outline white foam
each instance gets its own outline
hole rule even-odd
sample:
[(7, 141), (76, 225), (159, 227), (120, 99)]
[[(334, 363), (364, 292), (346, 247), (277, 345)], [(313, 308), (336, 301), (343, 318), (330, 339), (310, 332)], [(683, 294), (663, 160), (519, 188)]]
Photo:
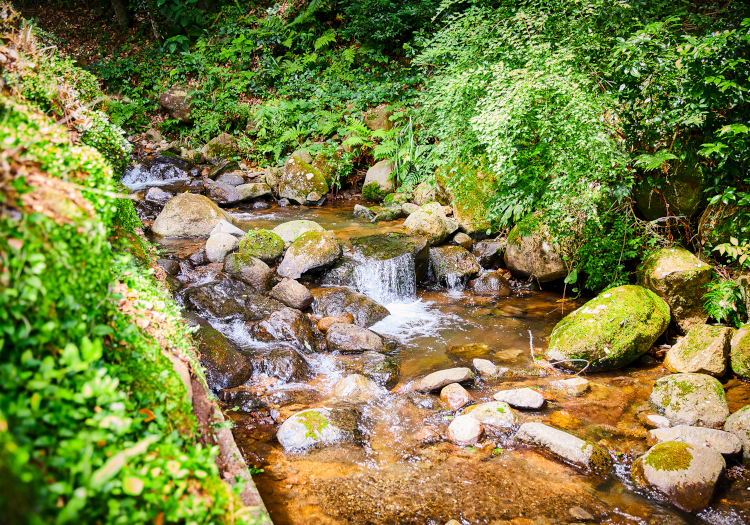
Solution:
[(462, 320), (456, 315), (442, 312), (430, 302), (424, 302), (420, 299), (412, 302), (395, 302), (385, 305), (391, 315), (371, 326), (370, 330), (380, 334), (392, 337), (407, 345), (412, 341), (422, 338), (440, 338), (440, 333), (445, 330), (465, 329), (461, 326), (467, 324), (466, 320)]

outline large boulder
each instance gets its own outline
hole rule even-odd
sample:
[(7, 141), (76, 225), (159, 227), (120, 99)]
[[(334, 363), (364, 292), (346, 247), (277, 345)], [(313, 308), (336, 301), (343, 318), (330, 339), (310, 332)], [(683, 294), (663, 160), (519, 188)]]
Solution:
[(713, 377), (703, 374), (675, 374), (658, 379), (655, 383), (650, 398), (650, 403), (652, 410), (668, 418), (673, 425), (679, 424), (710, 427), (721, 427), (729, 415), (726, 397), (720, 382)]
[(504, 262), (503, 260), (505, 249), (505, 242), (497, 239), (492, 240), (486, 240), (477, 242), (473, 247), (473, 253), (479, 264), (485, 269), (491, 270), (498, 269), (504, 266)]
[(437, 201), (441, 204), (448, 204), (448, 200), (441, 199), (435, 186), (435, 185), (428, 182), (422, 182), (415, 188), (413, 201), (416, 206), (421, 206), (429, 202)]
[(670, 307), (673, 321), (684, 334), (694, 325), (704, 323), (708, 317), (703, 308), (705, 287), (712, 279), (712, 267), (701, 261), (688, 251), (680, 247), (673, 247), (659, 250), (650, 255), (640, 266), (637, 274), (638, 284), (651, 290), (664, 299)]
[(241, 281), (233, 280), (225, 277), (212, 282), (186, 288), (181, 294), (182, 303), (187, 310), (195, 312), (199, 315), (210, 315), (219, 320), (226, 321), (237, 319), (247, 321), (259, 321), (271, 313), (284, 307), (281, 303), (258, 293), (253, 287)]
[(514, 277), (521, 278), (532, 278), (542, 282), (548, 282), (563, 278), (569, 273), (561, 254), (559, 246), (552, 241), (548, 226), (535, 217), (515, 225), (508, 235), (504, 256), (505, 265)]
[(430, 246), (435, 246), (444, 242), (448, 234), (447, 228), (444, 219), (440, 214), (420, 209), (420, 211), (410, 214), (404, 222), (404, 227), (407, 234), (412, 235), (417, 235), (426, 237)]
[(668, 501), (684, 511), (691, 512), (701, 509), (708, 505), (714, 493), (716, 485), (723, 476), (726, 464), (721, 454), (709, 448), (695, 446), (685, 443), (672, 441), (657, 444), (635, 461), (631, 470), (633, 480), (636, 485), (652, 489)]
[(499, 272), (489, 272), (469, 282), (469, 287), (473, 293), (478, 295), (497, 296), (506, 296), (511, 295), (512, 292), (508, 280)]
[(190, 116), (190, 105), (193, 97), (188, 94), (188, 90), (181, 86), (174, 86), (159, 96), (159, 104), (168, 111), (171, 117), (185, 123), (193, 122)]
[(746, 466), (750, 466), (750, 404), (735, 412), (727, 418), (724, 427), (724, 431), (732, 433), (739, 438), (742, 444), (743, 454), (743, 462)]
[[(669, 306), (653, 292), (639, 286), (625, 285), (608, 290), (568, 315), (556, 325), (550, 337), (547, 359), (552, 362), (579, 359), (587, 360), (591, 371), (611, 370), (627, 365), (649, 350), (658, 337), (665, 331), (670, 321)], [(563, 368), (579, 370), (586, 366), (586, 361), (568, 361), (558, 364)]]
[(359, 413), (352, 408), (316, 408), (299, 412), (288, 418), (281, 426), (277, 432), (276, 437), (285, 450), (301, 451), (312, 447), (316, 447), (336, 444), (344, 442), (360, 442), (362, 437), (358, 427)]
[(222, 389), (238, 387), (249, 380), (253, 373), (253, 369), (251, 361), (236, 351), (224, 335), (209, 326), (199, 327), (198, 336), (201, 365), (205, 368), (205, 374), (208, 385), (215, 393)]
[(352, 324), (337, 323), (332, 325), (326, 332), (326, 342), (329, 351), (351, 352), (380, 351), (384, 351), (384, 345), (381, 337), (368, 329)]
[(222, 210), (213, 202), (205, 196), (188, 193), (181, 193), (170, 199), (157, 217), (152, 226), (152, 230), (155, 234), (165, 237), (201, 237), (208, 238), (212, 230), (218, 222), (223, 220), (233, 224), (234, 220), (229, 214)]
[(242, 260), (237, 253), (233, 253), (226, 256), (224, 260), (223, 270), (226, 274), (239, 279), (250, 285), (258, 291), (264, 293), (271, 289), (273, 282), (273, 273), (266, 263), (256, 258), (252, 257)]
[(283, 240), (285, 244), (290, 244), (303, 234), (309, 231), (318, 231), (322, 232), (326, 230), (316, 222), (308, 220), (295, 220), (293, 221), (285, 222), (275, 227), (272, 231), (278, 235)]
[(698, 373), (711, 375), (717, 377), (722, 377), (726, 371), (732, 336), (736, 330), (728, 327), (699, 324), (692, 326), (688, 334), (667, 352), (664, 362), (665, 367), (674, 373)]
[(568, 462), (598, 474), (606, 474), (611, 466), (611, 459), (608, 453), (595, 444), (591, 443), (558, 429), (539, 423), (532, 423), (522, 424), (516, 435), (516, 439), (525, 443), (543, 448), (554, 455), (559, 457)]
[(362, 189), (362, 197), (365, 201), (372, 202), (379, 202), (383, 201), (386, 195), (394, 192), (394, 185), (391, 176), (393, 169), (393, 163), (388, 160), (382, 160), (377, 163), (368, 169)]
[(341, 244), (334, 232), (307, 231), (299, 237), (289, 246), (277, 271), (280, 276), (291, 279), (297, 279), (304, 273), (311, 270), (319, 270), (331, 265), (341, 256), (342, 252)]
[(296, 309), (284, 307), (272, 313), (251, 328), (251, 333), (256, 339), (267, 342), (274, 341), (286, 342), (293, 344), (301, 351), (307, 353), (315, 352), (317, 345), (313, 332), (312, 325), (308, 317)]
[(324, 176), (318, 170), (314, 168), (308, 163), (294, 156), (290, 156), (284, 165), (279, 171), (279, 193), (280, 197), (285, 198), (293, 202), (300, 204), (317, 205), (327, 195), (329, 188)]
[(458, 285), (462, 285), (472, 277), (477, 275), (481, 269), (472, 254), (467, 250), (460, 246), (451, 246), (450, 245), (430, 248), (429, 253), (430, 262), (435, 279), (442, 284), (452, 288)]
[(750, 325), (746, 325), (739, 329), (733, 337), (730, 344), (730, 363), (732, 371), (739, 377), (744, 380), (750, 380)]
[(686, 159), (675, 164), (668, 177), (660, 180), (658, 184), (654, 184), (645, 179), (636, 185), (633, 194), (637, 209), (641, 212), (646, 220), (652, 221), (669, 216), (684, 216), (688, 218), (692, 217), (701, 209), (705, 202), (705, 196), (703, 184), (703, 178), (700, 172), (699, 158), (695, 155), (688, 155)]
[(284, 242), (278, 235), (271, 231), (262, 229), (248, 231), (239, 244), (239, 261), (245, 263), (252, 258), (256, 258), (268, 264), (275, 262), (284, 252)]
[(368, 327), (387, 317), (389, 313), (387, 309), (364, 295), (355, 292), (345, 287), (325, 287), (311, 290), (314, 300), (312, 306), (313, 312), (327, 317), (344, 313), (348, 313), (352, 315), (357, 326)]
[[(495, 186), (495, 177), (491, 169), (485, 163), (478, 168), (470, 164), (456, 164), (450, 167), (439, 168), (436, 172), (435, 177), (438, 194), (442, 192), (448, 194), (453, 206), (453, 216), (462, 230), (474, 238), (483, 238), (492, 232), (492, 225), (488, 213), (497, 197)], [(453, 193), (445, 189), (452, 188), (460, 185), (462, 191)]]

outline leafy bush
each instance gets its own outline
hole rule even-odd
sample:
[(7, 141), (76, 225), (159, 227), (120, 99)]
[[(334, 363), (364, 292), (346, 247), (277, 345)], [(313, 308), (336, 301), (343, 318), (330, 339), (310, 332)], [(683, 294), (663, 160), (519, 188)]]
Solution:
[(119, 127), (115, 125), (108, 119), (107, 115), (100, 111), (92, 111), (87, 114), (90, 120), (83, 128), (84, 129), (81, 139), (82, 142), (97, 149), (110, 164), (118, 177), (122, 176), (129, 161), (132, 148), (131, 144), (125, 139), (123, 130)]
[(703, 297), (706, 301), (704, 305), (704, 308), (708, 315), (720, 323), (725, 321), (734, 326), (739, 328), (747, 317), (742, 290), (739, 284), (731, 280), (720, 279), (707, 285), (708, 291)]

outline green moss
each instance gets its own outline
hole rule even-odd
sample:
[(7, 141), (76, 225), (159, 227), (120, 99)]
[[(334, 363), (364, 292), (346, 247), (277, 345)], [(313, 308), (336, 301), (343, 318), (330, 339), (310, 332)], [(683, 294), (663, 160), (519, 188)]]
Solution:
[(316, 439), (320, 438), (322, 432), (329, 424), (328, 420), (316, 411), (311, 411), (299, 415), (297, 418), (305, 427), (307, 431), (305, 437)]
[(241, 263), (248, 263), (251, 258), (256, 258), (268, 263), (273, 262), (283, 254), (284, 247), (284, 243), (280, 236), (274, 232), (267, 230), (253, 230), (246, 233), (239, 245), (239, 253), (238, 257)]
[(387, 195), (386, 195), (383, 201), (384, 206), (400, 206), (408, 202), (409, 202), (409, 195), (406, 193), (392, 193)]
[(362, 187), (362, 197), (364, 201), (371, 202), (382, 202), (387, 194), (387, 191), (382, 189), (377, 182), (372, 182)]
[(691, 452), (692, 448), (689, 444), (678, 442), (667, 442), (656, 445), (648, 451), (643, 460), (645, 464), (657, 470), (664, 471), (671, 471), (686, 470), (690, 467), (693, 456)]

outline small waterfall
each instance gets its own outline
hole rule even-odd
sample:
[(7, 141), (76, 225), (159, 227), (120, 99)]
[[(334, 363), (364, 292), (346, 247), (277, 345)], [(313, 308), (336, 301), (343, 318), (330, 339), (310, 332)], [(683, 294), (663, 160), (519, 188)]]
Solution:
[(416, 278), (414, 257), (409, 253), (403, 253), (395, 257), (380, 259), (372, 257), (367, 257), (355, 252), (353, 256), (355, 263), (354, 274), (354, 286), (359, 292), (384, 305), (406, 301), (410, 302), (416, 300)]
[(449, 273), (445, 275), (445, 284), (448, 291), (462, 291), (464, 288), (464, 283), (462, 279), (458, 274), (453, 273)]
[(177, 181), (182, 181), (188, 179), (190, 175), (189, 170), (193, 167), (190, 163), (180, 159), (160, 156), (153, 159), (147, 159), (127, 170), (123, 176), (122, 183), (133, 191), (153, 186), (165, 185)]

